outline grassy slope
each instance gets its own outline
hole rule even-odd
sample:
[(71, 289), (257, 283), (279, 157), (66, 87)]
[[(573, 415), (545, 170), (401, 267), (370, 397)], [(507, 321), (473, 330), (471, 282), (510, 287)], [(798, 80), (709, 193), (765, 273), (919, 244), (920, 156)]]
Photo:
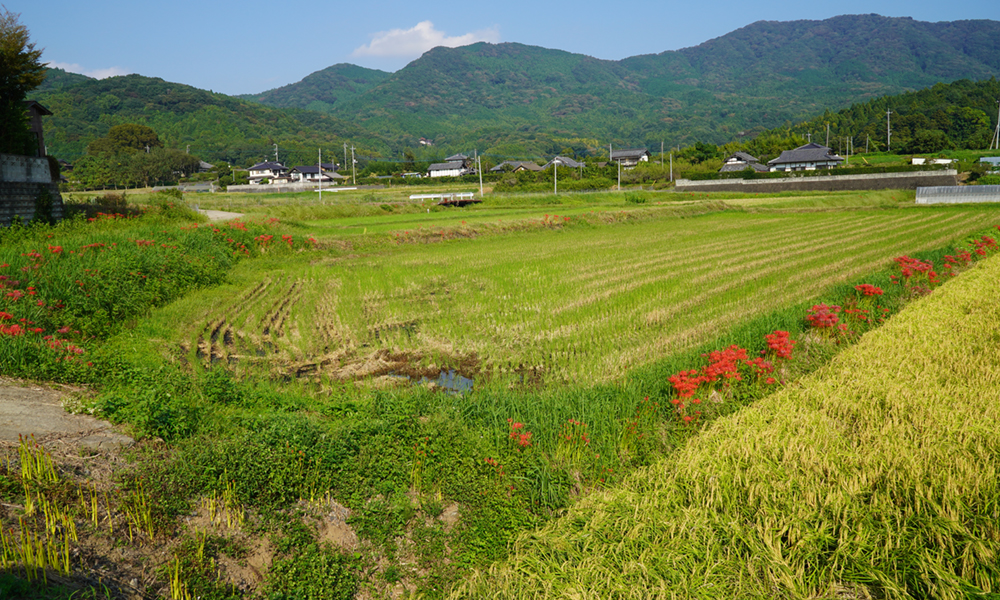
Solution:
[(1000, 468), (1000, 356), (996, 352), (1000, 319), (1000, 259), (993, 258), (914, 304), (815, 375), (712, 426), (669, 459), (635, 475), (621, 488), (586, 499), (544, 530), (521, 538), (509, 562), (470, 580), (456, 596), (483, 598), (626, 598), (651, 597), (745, 598), (808, 597), (973, 597), (1000, 589), (1000, 482), (997, 475)]

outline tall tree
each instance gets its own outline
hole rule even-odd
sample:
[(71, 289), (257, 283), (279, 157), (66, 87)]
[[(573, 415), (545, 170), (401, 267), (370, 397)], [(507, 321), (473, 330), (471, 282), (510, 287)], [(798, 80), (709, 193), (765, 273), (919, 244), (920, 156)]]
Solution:
[(40, 60), (41, 50), (36, 50), (34, 43), (30, 42), (28, 29), (18, 21), (19, 14), (12, 13), (0, 4), (0, 153), (27, 154), (31, 153), (34, 141), (31, 136), (24, 102), (28, 93), (38, 87), (44, 81), (46, 69)]
[(163, 146), (156, 132), (148, 126), (130, 123), (112, 126), (107, 135), (90, 143), (87, 148), (88, 154), (96, 155), (109, 153), (132, 152), (146, 151)]

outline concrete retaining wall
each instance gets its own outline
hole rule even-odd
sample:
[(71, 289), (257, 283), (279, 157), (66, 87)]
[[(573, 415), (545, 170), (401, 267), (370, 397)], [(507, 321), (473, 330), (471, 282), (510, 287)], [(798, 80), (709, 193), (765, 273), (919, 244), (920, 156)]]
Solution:
[(677, 180), (675, 191), (704, 192), (775, 193), (787, 191), (832, 191), (894, 189), (915, 189), (922, 186), (957, 186), (957, 170), (943, 170), (894, 173), (818, 176), (796, 176), (778, 179), (737, 179), (696, 181), (683, 179)]
[(51, 216), (58, 220), (63, 218), (64, 209), (58, 183), (52, 181), (47, 158), (39, 158), (4, 154), (0, 154), (0, 225), (7, 226), (16, 215), (26, 222), (34, 218), (38, 199), (47, 191), (51, 199)]
[(930, 204), (987, 203), (1000, 203), (1000, 185), (980, 185), (956, 187), (947, 186), (939, 187), (917, 187), (916, 204)]

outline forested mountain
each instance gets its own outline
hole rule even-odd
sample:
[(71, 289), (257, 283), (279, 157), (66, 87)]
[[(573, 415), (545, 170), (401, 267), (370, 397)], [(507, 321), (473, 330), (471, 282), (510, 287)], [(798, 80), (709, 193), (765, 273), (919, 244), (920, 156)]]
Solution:
[(931, 153), (954, 148), (987, 149), (994, 133), (998, 115), (997, 101), (1000, 97), (1000, 79), (992, 78), (976, 82), (962, 79), (949, 84), (939, 83), (919, 91), (873, 99), (833, 113), (829, 112), (791, 127), (788, 131), (803, 136), (808, 133), (825, 142), (826, 123), (830, 124), (831, 146), (838, 151), (847, 144), (844, 138), (851, 137), (854, 148), (863, 149), (867, 142), (872, 150), (886, 150), (887, 128), (891, 128), (891, 151), (901, 153)]
[(340, 63), (309, 75), (299, 82), (257, 94), (240, 95), (239, 98), (281, 108), (298, 108), (327, 113), (331, 113), (337, 104), (352, 100), (388, 78), (391, 74), (383, 71), (370, 69), (350, 64)]
[[(822, 21), (758, 22), (695, 47), (615, 61), (512, 43), (495, 44), (481, 43), (459, 48), (435, 48), (353, 99), (339, 97), (328, 111), (335, 116), (353, 119), (398, 145), (412, 145), (421, 136), (451, 147), (476, 145), (504, 155), (566, 147), (580, 153), (596, 152), (608, 144), (658, 146), (661, 140), (672, 146), (703, 141), (719, 142), (802, 119), (827, 109), (837, 110), (860, 100), (906, 91), (963, 78), (980, 79), (1000, 74), (1000, 23), (986, 20), (933, 23), (874, 15), (848, 15)], [(265, 103), (288, 102), (278, 89)]]
[[(1000, 74), (1000, 22), (987, 20), (932, 23), (873, 15), (848, 15), (822, 21), (758, 22), (695, 47), (614, 61), (514, 43), (480, 43), (458, 48), (435, 48), (394, 74), (339, 63), (297, 83), (251, 96), (253, 102), (137, 75), (96, 80), (52, 70), (54, 77), (32, 96), (56, 113), (46, 119), (46, 140), (55, 155), (71, 159), (82, 154), (88, 142), (106, 134), (112, 125), (130, 122), (152, 126), (168, 147), (185, 148), (206, 159), (244, 164), (272, 156), (275, 142), (282, 160), (309, 162), (321, 146), (325, 152), (342, 149), (344, 142), (359, 147), (358, 154), (400, 158), (406, 149), (414, 149), (419, 160), (443, 158), (448, 152), (477, 150), (501, 159), (550, 156), (554, 153), (582, 156), (606, 154), (608, 145), (653, 147), (729, 142), (824, 114), (824, 124), (830, 115), (853, 104), (962, 79), (983, 81)], [(942, 116), (925, 115), (930, 122), (900, 120), (896, 140), (915, 139), (917, 132), (944, 131)], [(435, 142), (435, 148), (417, 149), (421, 136)], [(869, 111), (883, 110), (875, 99)]]
[(32, 93), (32, 96), (41, 92), (67, 87), (94, 80), (87, 76), (70, 72), (57, 68), (48, 68), (45, 79), (40, 87)]
[(245, 166), (274, 156), (274, 144), (278, 145), (280, 160), (309, 164), (315, 163), (318, 147), (330, 152), (341, 149), (344, 142), (365, 148), (365, 152), (386, 151), (387, 145), (357, 125), (312, 111), (273, 108), (184, 85), (138, 75), (127, 75), (98, 80), (86, 78), (74, 84), (44, 86), (30, 95), (54, 113), (45, 119), (45, 140), (51, 155), (72, 160), (84, 154), (88, 143), (107, 134), (112, 126), (127, 123), (144, 124), (154, 129), (167, 148), (185, 149), (207, 161), (224, 161)]

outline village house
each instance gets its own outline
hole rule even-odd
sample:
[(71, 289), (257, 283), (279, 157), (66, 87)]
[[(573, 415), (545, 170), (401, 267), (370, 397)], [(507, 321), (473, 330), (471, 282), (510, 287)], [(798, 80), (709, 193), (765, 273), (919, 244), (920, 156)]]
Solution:
[(248, 175), (249, 183), (253, 185), (261, 184), (264, 179), (268, 180), (271, 184), (278, 180), (284, 180), (291, 179), (285, 174), (290, 170), (280, 163), (273, 161), (267, 161), (265, 162), (256, 164), (248, 169)]
[(496, 173), (503, 172), (511, 172), (515, 173), (519, 172), (530, 171), (534, 172), (542, 170), (542, 167), (538, 166), (536, 163), (527, 161), (505, 161), (489, 170)]
[(611, 161), (620, 163), (621, 167), (627, 169), (634, 168), (640, 162), (648, 162), (650, 157), (650, 153), (646, 148), (634, 149), (612, 150), (611, 155)]
[(800, 171), (835, 168), (845, 159), (831, 152), (830, 148), (814, 143), (810, 143), (794, 149), (783, 151), (779, 157), (768, 162), (769, 171)]
[(462, 161), (447, 161), (449, 162), (431, 164), (428, 169), (428, 177), (455, 177), (463, 175), (467, 172)]
[(32, 135), (34, 135), (37, 141), (37, 148), (35, 156), (42, 157), (46, 155), (46, 147), (44, 142), (42, 121), (41, 117), (46, 116), (50, 116), (54, 114), (36, 101), (25, 101), (26, 108), (29, 119), (29, 129)]
[(583, 163), (567, 157), (556, 156), (542, 167), (542, 170), (547, 169), (554, 165), (562, 166), (570, 168), (581, 168), (586, 165)]
[(768, 166), (760, 163), (759, 159), (744, 152), (737, 152), (725, 159), (723, 166), (719, 171), (720, 173), (731, 172), (739, 172), (744, 170), (750, 168), (757, 172), (765, 172), (769, 171)]
[(447, 157), (443, 163), (433, 163), (428, 169), (428, 177), (455, 177), (469, 174), (473, 172), (470, 168), (470, 161), (469, 157), (463, 154), (458, 154)]
[(308, 165), (296, 166), (291, 170), (290, 175), (295, 181), (304, 182), (316, 183), (321, 181), (325, 183), (347, 178), (335, 172), (335, 165), (328, 163), (322, 164), (323, 171), (322, 176), (319, 173), (319, 167), (316, 165)]

